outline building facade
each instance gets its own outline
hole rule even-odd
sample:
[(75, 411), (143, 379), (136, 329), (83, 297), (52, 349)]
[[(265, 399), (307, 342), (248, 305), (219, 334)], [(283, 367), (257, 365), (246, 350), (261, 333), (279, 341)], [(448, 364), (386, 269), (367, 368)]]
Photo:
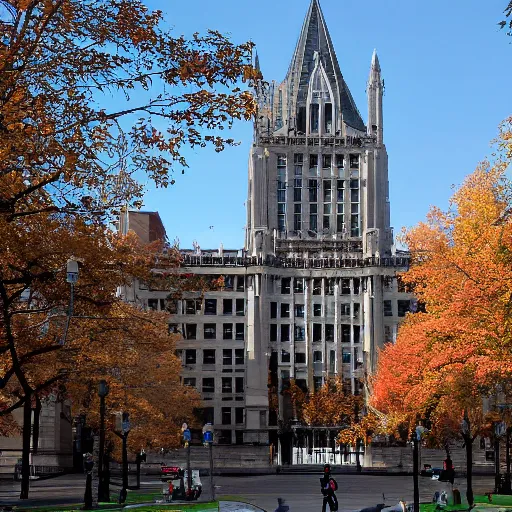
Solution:
[[(408, 267), (408, 255), (395, 250), (390, 219), (388, 180), (388, 161), (383, 132), (383, 82), (377, 53), (372, 55), (367, 86), (368, 114), (366, 126), (344, 80), (318, 0), (312, 0), (286, 77), (281, 84), (258, 82), (255, 92), (259, 108), (249, 162), (246, 239), (243, 251), (193, 249), (183, 252), (182, 272), (225, 279), (223, 288), (202, 293), (188, 292), (171, 306), (170, 330), (183, 334), (178, 350), (183, 362), (183, 382), (200, 390), (204, 401), (204, 420), (214, 423), (218, 443), (281, 445), (281, 462), (293, 462), (286, 431), (293, 414), (282, 392), (292, 378), (304, 389), (319, 388), (329, 377), (340, 376), (350, 393), (363, 393), (365, 377), (375, 369), (378, 348), (395, 339), (399, 322), (411, 308), (411, 296), (402, 289), (396, 273)], [(155, 309), (168, 308), (168, 292), (149, 290), (136, 283), (129, 298)]]

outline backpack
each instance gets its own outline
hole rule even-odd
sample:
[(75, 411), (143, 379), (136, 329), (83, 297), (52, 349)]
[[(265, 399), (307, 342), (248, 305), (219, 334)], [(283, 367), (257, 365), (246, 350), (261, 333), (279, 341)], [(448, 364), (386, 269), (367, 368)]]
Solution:
[(333, 491), (337, 491), (338, 489), (338, 485), (335, 479), (333, 478), (331, 478), (329, 484), (331, 488)]

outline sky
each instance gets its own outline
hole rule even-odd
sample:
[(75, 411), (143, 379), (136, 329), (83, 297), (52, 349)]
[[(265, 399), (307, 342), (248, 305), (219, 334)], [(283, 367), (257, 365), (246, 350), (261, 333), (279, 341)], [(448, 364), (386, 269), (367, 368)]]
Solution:
[[(377, 49), (385, 83), (384, 110), (384, 141), (388, 150), (391, 212), (391, 223), (397, 235), (403, 226), (412, 226), (424, 219), (431, 205), (446, 209), (453, 190), (492, 150), (489, 142), (496, 137), (499, 123), (512, 114), (512, 68), (509, 64), (512, 53), (512, 39), (497, 27), (507, 0), (364, 0), (320, 0), (343, 76), (365, 121), (368, 115), (365, 90), (373, 49)], [(249, 149), (252, 142), (252, 124), (239, 122), (229, 134), (241, 144), (218, 154), (211, 150), (199, 149), (185, 152), (190, 167), (184, 175), (175, 175), (176, 184), (158, 191), (149, 185), (142, 209), (160, 212), (170, 240), (178, 239), (181, 248), (191, 248), (194, 240), (204, 249), (218, 248), (221, 242), (226, 250), (243, 248), (246, 219), (247, 172)], [(281, 82), (286, 74), (310, 0), (195, 0), (187, 2), (171, 0), (146, 0), (148, 7), (163, 10), (167, 22), (177, 36), (214, 29), (229, 35), (235, 43), (251, 40), (256, 44), (264, 80)]]

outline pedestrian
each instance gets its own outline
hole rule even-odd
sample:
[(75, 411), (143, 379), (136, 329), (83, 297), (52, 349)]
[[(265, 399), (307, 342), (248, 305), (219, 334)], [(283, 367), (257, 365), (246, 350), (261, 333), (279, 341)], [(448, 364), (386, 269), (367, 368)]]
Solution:
[(285, 500), (282, 498), (277, 498), (278, 503), (278, 507), (277, 508), (274, 512), (288, 512), (289, 510), (289, 506), (285, 504)]
[(338, 501), (335, 492), (338, 488), (337, 482), (331, 475), (331, 468), (329, 464), (325, 464), (323, 472), (323, 476), (320, 480), (321, 484), (321, 490), (323, 497), (322, 512), (326, 512), (326, 507), (329, 503), (329, 508), (331, 512), (336, 512), (338, 509)]

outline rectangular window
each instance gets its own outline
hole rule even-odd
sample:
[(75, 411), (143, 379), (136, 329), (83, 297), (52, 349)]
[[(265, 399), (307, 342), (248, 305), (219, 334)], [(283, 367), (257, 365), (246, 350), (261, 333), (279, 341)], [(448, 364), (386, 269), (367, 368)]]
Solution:
[(238, 340), (244, 340), (245, 338), (245, 327), (243, 323), (238, 323), (236, 324), (235, 339)]
[(299, 214), (294, 214), (294, 230), (297, 231), (301, 231), (302, 227), (302, 216), (299, 212)]
[(317, 215), (310, 215), (309, 220), (310, 218), (309, 224), (310, 222), (310, 230), (314, 232), (317, 232), (318, 228)]
[(235, 365), (244, 365), (244, 349), (235, 349)]
[[(278, 189), (277, 194), (277, 199), (279, 204), (282, 204), (286, 202), (286, 190), (284, 189)], [(282, 209), (284, 210), (284, 208)], [(282, 212), (284, 213), (284, 211)]]
[(230, 349), (223, 349), (223, 365), (227, 366), (231, 366), (233, 364), (232, 355), (232, 350)]
[(323, 201), (326, 202), (330, 202), (332, 199), (332, 190), (331, 188), (332, 184), (330, 179), (328, 180), (323, 180)]
[(183, 379), (183, 384), (184, 386), (195, 387), (196, 385), (196, 378), (192, 377), (187, 377)]
[(326, 289), (325, 291), (326, 295), (334, 295), (335, 283), (335, 279), (333, 278), (329, 278), (327, 279), (326, 280)]
[(405, 317), (407, 313), (410, 309), (410, 300), (399, 300), (397, 301), (398, 309), (398, 316), (401, 317)]
[(290, 316), (290, 305), (286, 303), (281, 303), (281, 318), (289, 318)]
[(352, 204), (353, 203), (359, 203), (359, 189), (351, 189), (350, 194)]
[(171, 334), (180, 334), (181, 332), (179, 328), (178, 324), (168, 324), (168, 333)]
[(332, 160), (332, 155), (323, 155), (322, 159), (323, 165), (322, 165), (324, 169), (328, 169), (331, 168)]
[(238, 424), (243, 424), (244, 422), (244, 408), (240, 407), (236, 407), (238, 408), (235, 408), (235, 423)]
[(204, 350), (203, 351), (203, 364), (215, 364), (215, 349), (206, 349)]
[(277, 163), (278, 167), (286, 167), (287, 160), (285, 154), (278, 154), (277, 157)]
[(197, 325), (195, 324), (186, 324), (186, 328), (185, 330), (186, 334), (185, 338), (188, 340), (194, 340), (196, 339), (197, 331)]
[(303, 154), (301, 153), (295, 153), (294, 156), (294, 164), (297, 165), (303, 165)]
[(353, 169), (358, 169), (359, 167), (359, 154), (351, 154), (350, 157), (350, 168)]
[(345, 229), (344, 216), (343, 214), (338, 214), (337, 217), (336, 222), (337, 232), (339, 233), (343, 233)]
[(326, 324), (325, 327), (325, 340), (328, 342), (333, 342), (334, 340), (334, 325), (332, 324)]
[(317, 167), (318, 165), (318, 155), (316, 154), (311, 154), (310, 157), (310, 168), (312, 169)]
[(317, 323), (313, 324), (313, 342), (320, 342), (322, 339), (322, 324), (315, 324)]
[(360, 341), (360, 331), (361, 329), (359, 325), (354, 325), (353, 328), (354, 343), (359, 343)]
[(334, 374), (335, 373), (336, 359), (336, 352), (333, 350), (332, 349), (329, 353), (329, 372), (330, 374)]
[(230, 275), (226, 275), (228, 276), (224, 276), (224, 289), (230, 291), (232, 291), (234, 288), (234, 276)]
[(278, 215), (278, 231), (280, 232), (282, 232), (286, 231), (286, 222), (285, 215), (280, 215), (282, 214)]
[(337, 201), (343, 203), (344, 201), (344, 191), (345, 181), (343, 180), (337, 180)]
[(196, 350), (194, 349), (189, 349), (185, 350), (185, 364), (189, 365), (190, 364), (196, 364)]
[(305, 364), (306, 362), (306, 354), (304, 353), (299, 352), (295, 353), (295, 363), (298, 364)]
[(357, 215), (351, 215), (351, 236), (354, 237), (358, 237), (359, 235), (359, 216)]
[(313, 133), (318, 133), (319, 127), (319, 104), (315, 103), (314, 103), (310, 105), (310, 113), (311, 118), (310, 127), (310, 131)]
[(314, 351), (313, 354), (313, 362), (322, 362), (323, 358), (322, 357), (322, 352), (320, 351)]
[(323, 211), (324, 215), (330, 215), (331, 213), (331, 207), (332, 207), (331, 203), (324, 203)]
[(321, 279), (318, 278), (313, 280), (313, 295), (321, 295), (322, 289), (322, 279)]
[(392, 327), (388, 325), (385, 325), (385, 332), (384, 341), (387, 343), (389, 343), (393, 341), (393, 334)]
[(287, 350), (282, 350), (281, 353), (281, 359), (282, 363), (289, 363), (290, 361), (290, 352), (286, 351)]
[(318, 184), (316, 179), (309, 179), (308, 181), (309, 197), (309, 202), (314, 203), (318, 202), (317, 201), (318, 194), (318, 190), (317, 188)]
[(321, 317), (322, 315), (322, 305), (320, 304), (313, 304), (313, 316), (317, 317)]
[(313, 378), (314, 388), (315, 391), (319, 391), (322, 387), (323, 383), (323, 378), (320, 376), (316, 376)]
[(221, 408), (222, 414), (222, 425), (231, 425), (231, 408), (229, 407), (223, 407)]
[(349, 364), (351, 361), (351, 354), (350, 349), (343, 349), (342, 352), (342, 363), (347, 364)]
[(241, 298), (243, 299), (236, 299), (236, 315), (239, 316), (245, 316), (245, 299)]
[(342, 324), (341, 327), (341, 339), (342, 343), (350, 343), (350, 325)]
[(196, 314), (196, 301), (194, 300), (186, 300), (185, 303), (185, 310), (186, 314), (190, 314), (191, 315)]
[(232, 299), (223, 299), (223, 315), (232, 315), (233, 311), (233, 304)]
[(344, 168), (345, 166), (345, 159), (343, 154), (337, 154), (336, 157), (336, 166), (339, 168)]
[(271, 302), (270, 305), (270, 316), (272, 319), (277, 318), (277, 302)]
[(238, 276), (237, 278), (237, 282), (236, 291), (239, 292), (243, 292), (245, 289), (245, 277), (243, 276)]
[(205, 315), (216, 315), (217, 313), (217, 300), (215, 299), (205, 299)]
[(281, 342), (289, 342), (290, 340), (290, 325), (286, 324), (282, 324), (281, 327)]
[(353, 306), (353, 316), (355, 319), (359, 318), (360, 312), (360, 307), (361, 307), (360, 303), (354, 303)]
[(294, 293), (299, 294), (303, 293), (304, 291), (304, 280), (301, 278), (295, 278), (294, 281)]
[(304, 341), (305, 339), (305, 327), (296, 325), (294, 329), (294, 337), (295, 341)]
[(392, 301), (390, 300), (384, 300), (384, 316), (391, 317), (389, 316), (393, 316), (392, 309)]
[(202, 392), (205, 393), (214, 393), (215, 382), (214, 378), (203, 378), (202, 381)]
[(270, 334), (269, 332), (270, 337), (270, 341), (273, 342), (277, 341), (277, 324), (270, 324)]
[(340, 305), (341, 308), (340, 312), (341, 316), (350, 316), (350, 304), (341, 303), (343, 304)]
[(242, 377), (236, 377), (235, 380), (235, 392), (238, 393), (243, 393), (244, 391), (244, 378)]
[(355, 278), (353, 279), (354, 295), (359, 295), (360, 291), (360, 278)]
[(209, 324), (204, 324), (204, 339), (216, 339), (216, 324), (212, 324), (208, 323)]
[(302, 304), (295, 304), (295, 317), (298, 318), (304, 318), (304, 305)]
[(233, 392), (232, 383), (232, 378), (230, 377), (222, 377), (222, 393), (231, 393)]
[(350, 279), (342, 279), (341, 282), (341, 295), (350, 295)]
[[(302, 189), (297, 187), (295, 187), (294, 190), (294, 202), (301, 202), (302, 200)], [(294, 181), (299, 181), (297, 180), (296, 180)]]
[(148, 307), (150, 310), (157, 311), (158, 309), (158, 299), (148, 299)]
[(324, 215), (323, 218), (323, 229), (325, 230), (329, 230), (330, 228), (330, 218), (328, 215)]
[(233, 324), (229, 323), (224, 323), (223, 326), (223, 339), (225, 340), (229, 340), (233, 339)]
[(291, 282), (291, 278), (282, 278), (281, 283), (281, 294), (290, 294)]

